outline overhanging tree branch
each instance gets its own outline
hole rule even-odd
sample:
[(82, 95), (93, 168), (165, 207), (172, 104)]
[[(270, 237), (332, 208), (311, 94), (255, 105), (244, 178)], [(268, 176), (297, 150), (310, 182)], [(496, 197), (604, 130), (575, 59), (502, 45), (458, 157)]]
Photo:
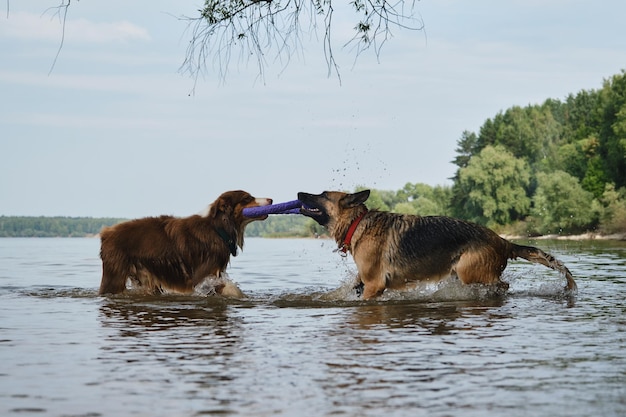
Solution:
[(60, 44), (52, 64), (48, 73), (49, 76), (54, 69), (55, 66), (65, 41), (65, 35), (67, 16), (68, 10), (72, 0), (61, 0), (60, 5), (47, 9), (46, 12), (51, 10), (55, 10), (52, 16), (57, 16), (61, 22), (62, 30)]
[[(191, 37), (185, 59), (179, 70), (196, 80), (207, 70), (207, 64), (212, 65), (221, 79), (225, 79), (234, 53), (238, 53), (239, 60), (247, 62), (252, 58), (256, 63), (260, 78), (264, 78), (268, 57), (287, 64), (293, 54), (302, 48), (302, 33), (316, 33), (319, 23), (323, 28), (322, 44), (329, 75), (334, 72), (341, 82), (339, 68), (334, 52), (333, 28), (335, 11), (332, 0), (206, 0), (204, 9), (199, 10), (199, 17), (181, 17), (189, 22)], [(383, 0), (353, 0), (349, 3), (351, 11), (358, 17), (354, 35), (344, 46), (354, 45), (356, 57), (372, 47), (378, 59), (385, 43), (393, 36), (392, 28), (411, 30), (424, 30), (424, 24), (421, 18), (414, 13), (414, 2), (409, 4), (404, 0), (391, 1)], [(308, 17), (308, 27), (302, 27), (303, 17)]]

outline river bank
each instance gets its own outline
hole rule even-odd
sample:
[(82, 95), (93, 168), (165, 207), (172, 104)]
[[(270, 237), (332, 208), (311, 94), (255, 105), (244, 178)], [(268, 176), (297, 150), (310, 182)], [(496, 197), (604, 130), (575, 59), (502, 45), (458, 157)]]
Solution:
[(607, 240), (626, 241), (626, 233), (602, 234), (591, 232), (574, 235), (563, 235), (553, 234), (537, 236), (508, 235), (502, 233), (500, 236), (509, 240), (526, 240), (530, 239), (535, 240), (565, 240), (574, 241), (597, 240)]

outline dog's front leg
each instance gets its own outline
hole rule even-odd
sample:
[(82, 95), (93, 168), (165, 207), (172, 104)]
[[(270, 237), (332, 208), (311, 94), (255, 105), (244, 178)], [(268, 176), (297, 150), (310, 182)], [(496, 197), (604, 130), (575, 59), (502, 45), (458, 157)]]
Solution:
[(386, 283), (384, 266), (380, 261), (380, 256), (374, 252), (365, 252), (363, 251), (353, 255), (357, 265), (358, 271), (357, 279), (361, 282), (363, 299), (366, 300), (377, 297), (383, 293), (386, 287)]
[(362, 281), (358, 275), (357, 276), (353, 289), (356, 291), (357, 297), (361, 297), (363, 295), (364, 285)]
[(223, 271), (214, 265), (209, 265), (203, 264), (196, 267), (195, 270), (191, 276), (188, 284), (190, 284), (192, 289), (209, 277), (220, 278)]
[(363, 295), (363, 300), (367, 300), (381, 296), (385, 289), (385, 286), (371, 285), (364, 284)]
[(361, 277), (361, 281), (363, 286), (363, 290), (362, 294), (364, 300), (368, 300), (380, 296), (385, 291), (386, 287), (386, 280), (383, 276), (379, 276), (369, 277), (365, 275)]

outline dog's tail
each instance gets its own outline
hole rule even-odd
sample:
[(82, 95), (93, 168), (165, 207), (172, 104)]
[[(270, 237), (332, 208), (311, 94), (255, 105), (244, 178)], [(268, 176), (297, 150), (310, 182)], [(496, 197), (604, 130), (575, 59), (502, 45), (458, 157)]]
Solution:
[(539, 263), (559, 272), (565, 275), (567, 282), (567, 284), (564, 290), (573, 292), (577, 290), (577, 286), (569, 269), (560, 261), (549, 254), (536, 247), (512, 244), (512, 249), (510, 254), (510, 258), (513, 259), (520, 257), (534, 263)]

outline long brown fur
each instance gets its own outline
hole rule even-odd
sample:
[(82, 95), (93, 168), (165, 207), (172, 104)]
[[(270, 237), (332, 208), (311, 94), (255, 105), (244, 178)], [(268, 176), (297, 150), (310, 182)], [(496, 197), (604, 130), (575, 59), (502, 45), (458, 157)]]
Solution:
[(476, 224), (444, 216), (424, 216), (406, 215), (380, 211), (368, 211), (364, 204), (369, 196), (369, 189), (353, 194), (334, 191), (318, 194), (298, 193), (298, 199), (304, 204), (301, 213), (312, 218), (325, 227), (341, 248), (352, 223), (363, 215), (355, 230), (347, 249), (352, 254), (358, 270), (358, 278), (363, 287), (363, 298), (368, 299), (378, 296), (387, 288), (404, 290), (419, 281), (438, 281), (450, 276), (456, 276), (465, 284), (479, 283), (499, 286), (506, 289), (508, 285), (500, 279), (509, 259), (521, 258), (544, 265), (562, 273), (567, 281), (566, 290), (575, 291), (577, 286), (570, 272), (563, 263), (536, 247), (518, 245), (502, 238), (490, 229)]
[[(101, 230), (101, 255), (103, 270), (99, 294), (115, 294), (123, 292), (126, 288), (126, 282), (129, 278), (134, 285), (149, 293), (174, 292), (179, 293), (191, 293), (195, 287), (207, 277), (219, 277), (225, 271), (231, 255), (236, 256), (238, 247), (243, 249), (245, 226), (255, 220), (264, 220), (267, 216), (252, 218), (243, 217), (242, 208), (267, 205), (272, 203), (271, 199), (254, 197), (244, 191), (239, 190), (222, 193), (210, 206), (207, 216), (196, 215), (182, 218), (169, 216), (149, 217), (129, 221)], [(223, 286), (215, 289), (218, 293), (223, 290)]]

